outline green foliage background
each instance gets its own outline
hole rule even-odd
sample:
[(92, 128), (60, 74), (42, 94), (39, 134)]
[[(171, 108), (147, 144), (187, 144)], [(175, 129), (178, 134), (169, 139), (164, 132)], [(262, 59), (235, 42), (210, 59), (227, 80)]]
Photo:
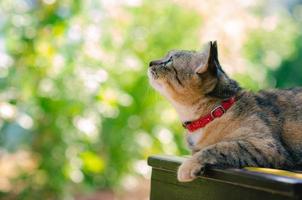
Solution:
[[(171, 107), (149, 87), (146, 75), (146, 69), (149, 61), (162, 56), (169, 50), (178, 48), (185, 49), (199, 49), (201, 44), (197, 39), (204, 20), (197, 12), (172, 1), (143, 1), (137, 5), (121, 4), (116, 11), (114, 6), (110, 11), (111, 1), (95, 1), (66, 0), (56, 1), (24, 0), (20, 1), (2, 0), (0, 4), (0, 155), (12, 156), (22, 152), (31, 163), (28, 167), (19, 166), (13, 175), (7, 177), (10, 187), (1, 187), (0, 199), (71, 199), (75, 194), (106, 188), (119, 188), (124, 178), (129, 174), (146, 175), (140, 171), (140, 167), (149, 154), (160, 153), (183, 154), (187, 153), (183, 143), (182, 130)], [(285, 10), (276, 12), (282, 19), (273, 31), (258, 29), (249, 32), (247, 41), (243, 46), (243, 55), (248, 61), (249, 73), (239, 73), (232, 75), (243, 85), (253, 90), (274, 86), (283, 87), (302, 85), (302, 48), (301, 21), (302, 5), (295, 3), (287, 6)], [(269, 4), (259, 4), (252, 12), (255, 18), (265, 17)], [(18, 163), (19, 157), (5, 162)], [(270, 63), (271, 58), (277, 58), (277, 62)], [(263, 76), (262, 82), (257, 77), (259, 73)]]

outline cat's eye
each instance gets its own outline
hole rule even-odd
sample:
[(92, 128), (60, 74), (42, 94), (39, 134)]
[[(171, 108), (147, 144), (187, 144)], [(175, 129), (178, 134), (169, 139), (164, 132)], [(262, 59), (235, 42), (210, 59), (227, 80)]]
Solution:
[(172, 59), (172, 55), (168, 60), (164, 62), (164, 65), (167, 67), (171, 66), (173, 60)]

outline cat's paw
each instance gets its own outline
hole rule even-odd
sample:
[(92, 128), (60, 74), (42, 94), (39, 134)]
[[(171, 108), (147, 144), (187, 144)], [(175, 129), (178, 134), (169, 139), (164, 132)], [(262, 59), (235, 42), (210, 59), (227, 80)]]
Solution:
[(180, 182), (189, 182), (195, 179), (196, 179), (198, 174), (203, 173), (204, 169), (204, 167), (200, 162), (199, 164), (198, 160), (194, 159), (191, 158), (183, 162), (179, 168), (178, 169), (177, 177)]

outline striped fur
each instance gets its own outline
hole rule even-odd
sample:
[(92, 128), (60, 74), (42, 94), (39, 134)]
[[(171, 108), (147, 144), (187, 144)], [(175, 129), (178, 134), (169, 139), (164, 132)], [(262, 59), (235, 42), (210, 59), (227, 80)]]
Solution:
[(302, 164), (302, 88), (295, 88), (283, 90), (270, 90), (253, 93), (240, 88), (236, 81), (230, 79), (222, 69), (219, 63), (216, 42), (210, 42), (209, 47), (204, 52), (184, 51), (178, 51), (170, 52), (164, 59), (151, 62), (149, 70), (149, 77), (151, 85), (163, 95), (175, 106), (180, 118), (183, 122), (195, 120), (201, 116), (206, 114), (224, 99), (236, 96), (236, 103), (220, 118), (216, 119), (201, 130), (202, 132), (201, 137), (196, 137), (195, 141), (190, 140), (189, 148), (191, 148), (193, 155), (180, 166), (178, 173), (178, 179), (181, 181), (191, 181), (207, 167), (213, 167), (220, 168), (233, 167), (240, 168), (248, 166), (253, 166), (288, 169), (299, 168)]

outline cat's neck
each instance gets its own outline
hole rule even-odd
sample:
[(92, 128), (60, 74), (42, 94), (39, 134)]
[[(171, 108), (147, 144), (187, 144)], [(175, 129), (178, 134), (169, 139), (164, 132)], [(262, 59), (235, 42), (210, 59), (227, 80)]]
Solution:
[(200, 100), (195, 103), (191, 105), (184, 105), (176, 102), (172, 102), (172, 104), (176, 110), (182, 123), (196, 120), (202, 116), (204, 116), (210, 113), (212, 109), (213, 109), (220, 103), (218, 100), (208, 99), (202, 99), (204, 100)]

